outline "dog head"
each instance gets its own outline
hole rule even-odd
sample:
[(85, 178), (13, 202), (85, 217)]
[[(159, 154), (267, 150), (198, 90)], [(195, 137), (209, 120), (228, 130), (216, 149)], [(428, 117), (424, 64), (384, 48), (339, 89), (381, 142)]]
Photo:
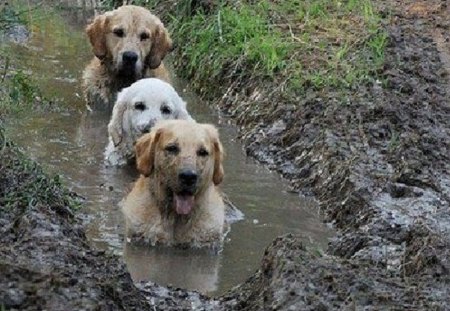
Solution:
[(172, 41), (167, 31), (161, 21), (154, 15), (144, 8), (131, 5), (127, 5), (101, 15), (97, 16), (92, 23), (87, 26), (86, 31), (93, 49), (94, 54), (112, 71), (118, 75), (125, 76), (137, 79), (141, 78), (147, 68), (154, 69), (159, 67), (166, 54), (172, 50)]
[(192, 120), (186, 108), (186, 104), (171, 85), (161, 80), (154, 78), (147, 78), (139, 80), (123, 90), (118, 94), (118, 98), (114, 106), (112, 116), (108, 128), (108, 132), (116, 148), (120, 143), (125, 143), (131, 145), (142, 135), (149, 132), (158, 120), (166, 120), (175, 119)]
[(137, 141), (136, 146), (137, 167), (141, 174), (154, 178), (160, 183), (159, 188), (164, 195), (169, 198), (176, 213), (180, 215), (190, 214), (195, 204), (195, 199), (211, 186), (221, 184), (224, 174), (222, 163), (223, 157), (223, 150), (217, 130), (214, 126), (207, 124), (200, 124), (190, 121), (173, 120), (169, 121), (158, 122), (154, 129), (150, 133), (143, 136)]

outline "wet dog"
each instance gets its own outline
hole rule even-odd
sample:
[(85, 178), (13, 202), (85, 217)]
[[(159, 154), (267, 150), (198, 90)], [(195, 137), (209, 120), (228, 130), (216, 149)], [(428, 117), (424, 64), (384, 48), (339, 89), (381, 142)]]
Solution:
[(137, 142), (136, 147), (137, 167), (141, 174), (129, 195), (125, 199), (122, 207), (125, 217), (128, 237), (145, 241), (153, 245), (159, 244), (166, 245), (178, 245), (196, 247), (212, 247), (217, 249), (223, 242), (225, 219), (224, 203), (217, 186), (221, 183), (224, 175), (222, 163), (223, 153), (222, 147), (217, 130), (214, 126), (207, 124), (200, 124), (190, 121), (173, 120), (158, 122), (151, 132), (141, 137)]
[(135, 158), (134, 145), (139, 137), (146, 133), (148, 133), (158, 120), (167, 120), (174, 119), (193, 120), (186, 109), (186, 104), (171, 85), (161, 80), (154, 78), (146, 78), (133, 83), (131, 86), (124, 89), (118, 94), (118, 98), (114, 106), (112, 116), (108, 126), (109, 142), (105, 152), (106, 165), (121, 165), (132, 162)]
[(155, 77), (170, 82), (169, 75), (162, 62), (164, 58), (172, 49), (172, 41), (167, 31), (159, 18), (152, 14), (146, 9), (141, 7), (128, 5), (98, 16), (94, 20), (86, 29), (95, 57), (85, 69), (83, 73), (83, 85), (84, 95), (88, 105), (96, 109), (111, 109), (116, 99), (117, 92), (143, 77)]

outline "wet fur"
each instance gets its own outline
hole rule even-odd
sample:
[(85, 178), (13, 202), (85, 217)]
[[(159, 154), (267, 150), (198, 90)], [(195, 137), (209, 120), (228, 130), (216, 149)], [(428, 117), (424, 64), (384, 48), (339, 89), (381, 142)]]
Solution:
[[(116, 166), (122, 165), (133, 162), (135, 157), (134, 145), (137, 139), (141, 136), (159, 120), (177, 119), (192, 120), (186, 108), (186, 104), (171, 85), (158, 79), (152, 78), (146, 78), (135, 82), (130, 86), (124, 89), (119, 93), (118, 98), (114, 106), (112, 116), (108, 126), (109, 142), (105, 152), (105, 156), (106, 164)], [(146, 106), (143, 111), (136, 109), (135, 105), (139, 102)], [(162, 113), (161, 108), (164, 106), (170, 109), (170, 113)]]
[[(217, 130), (211, 125), (179, 120), (159, 122), (151, 132), (141, 137), (136, 144), (137, 166), (141, 174), (132, 190), (123, 203), (123, 210), (126, 220), (127, 236), (153, 244), (172, 245), (180, 245), (194, 247), (220, 247), (223, 241), (224, 229), (224, 204), (217, 186), (222, 182), (223, 176), (222, 160), (223, 156), (222, 146), (219, 140)], [(200, 177), (194, 208), (189, 215), (178, 215), (173, 206), (173, 188), (180, 168), (195, 157), (196, 166)], [(169, 142), (174, 140), (179, 141), (183, 146), (179, 155), (174, 158), (167, 158), (164, 148)], [(201, 159), (191, 153), (183, 153), (183, 150), (195, 148), (201, 143), (205, 143), (210, 153), (206, 159)]]
[[(93, 49), (95, 56), (85, 69), (83, 73), (83, 88), (85, 99), (90, 106), (96, 109), (111, 109), (116, 99), (117, 94), (121, 89), (129, 86), (137, 80), (147, 77), (155, 77), (170, 82), (169, 74), (162, 61), (166, 55), (172, 50), (172, 42), (168, 33), (161, 21), (147, 10), (141, 7), (129, 5), (105, 13), (96, 17), (92, 23), (87, 26), (86, 31)], [(121, 53), (128, 50), (136, 52), (139, 56), (139, 68), (136, 72), (124, 74), (121, 70), (120, 65)], [(125, 29), (126, 36), (120, 39), (112, 32), (119, 27)], [(139, 37), (142, 32), (148, 33), (149, 38), (141, 41)]]

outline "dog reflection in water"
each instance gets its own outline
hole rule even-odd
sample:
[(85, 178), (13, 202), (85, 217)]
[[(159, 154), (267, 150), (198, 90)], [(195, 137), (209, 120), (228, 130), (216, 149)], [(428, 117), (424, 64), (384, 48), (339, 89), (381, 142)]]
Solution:
[(148, 245), (140, 245), (133, 243), (125, 243), (124, 256), (128, 269), (134, 282), (147, 281), (151, 281), (165, 286), (170, 285), (191, 290), (196, 290), (205, 294), (213, 292), (217, 290), (219, 277), (219, 270), (221, 257), (211, 253), (209, 250), (201, 249), (182, 249), (170, 247), (148, 247)]

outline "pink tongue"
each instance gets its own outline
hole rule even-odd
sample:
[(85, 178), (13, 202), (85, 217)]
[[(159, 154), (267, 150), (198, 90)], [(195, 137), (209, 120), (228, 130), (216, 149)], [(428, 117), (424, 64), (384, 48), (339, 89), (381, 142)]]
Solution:
[(177, 214), (184, 215), (186, 215), (190, 213), (193, 207), (194, 203), (194, 196), (184, 195), (175, 195), (174, 197), (175, 201), (175, 205)]

